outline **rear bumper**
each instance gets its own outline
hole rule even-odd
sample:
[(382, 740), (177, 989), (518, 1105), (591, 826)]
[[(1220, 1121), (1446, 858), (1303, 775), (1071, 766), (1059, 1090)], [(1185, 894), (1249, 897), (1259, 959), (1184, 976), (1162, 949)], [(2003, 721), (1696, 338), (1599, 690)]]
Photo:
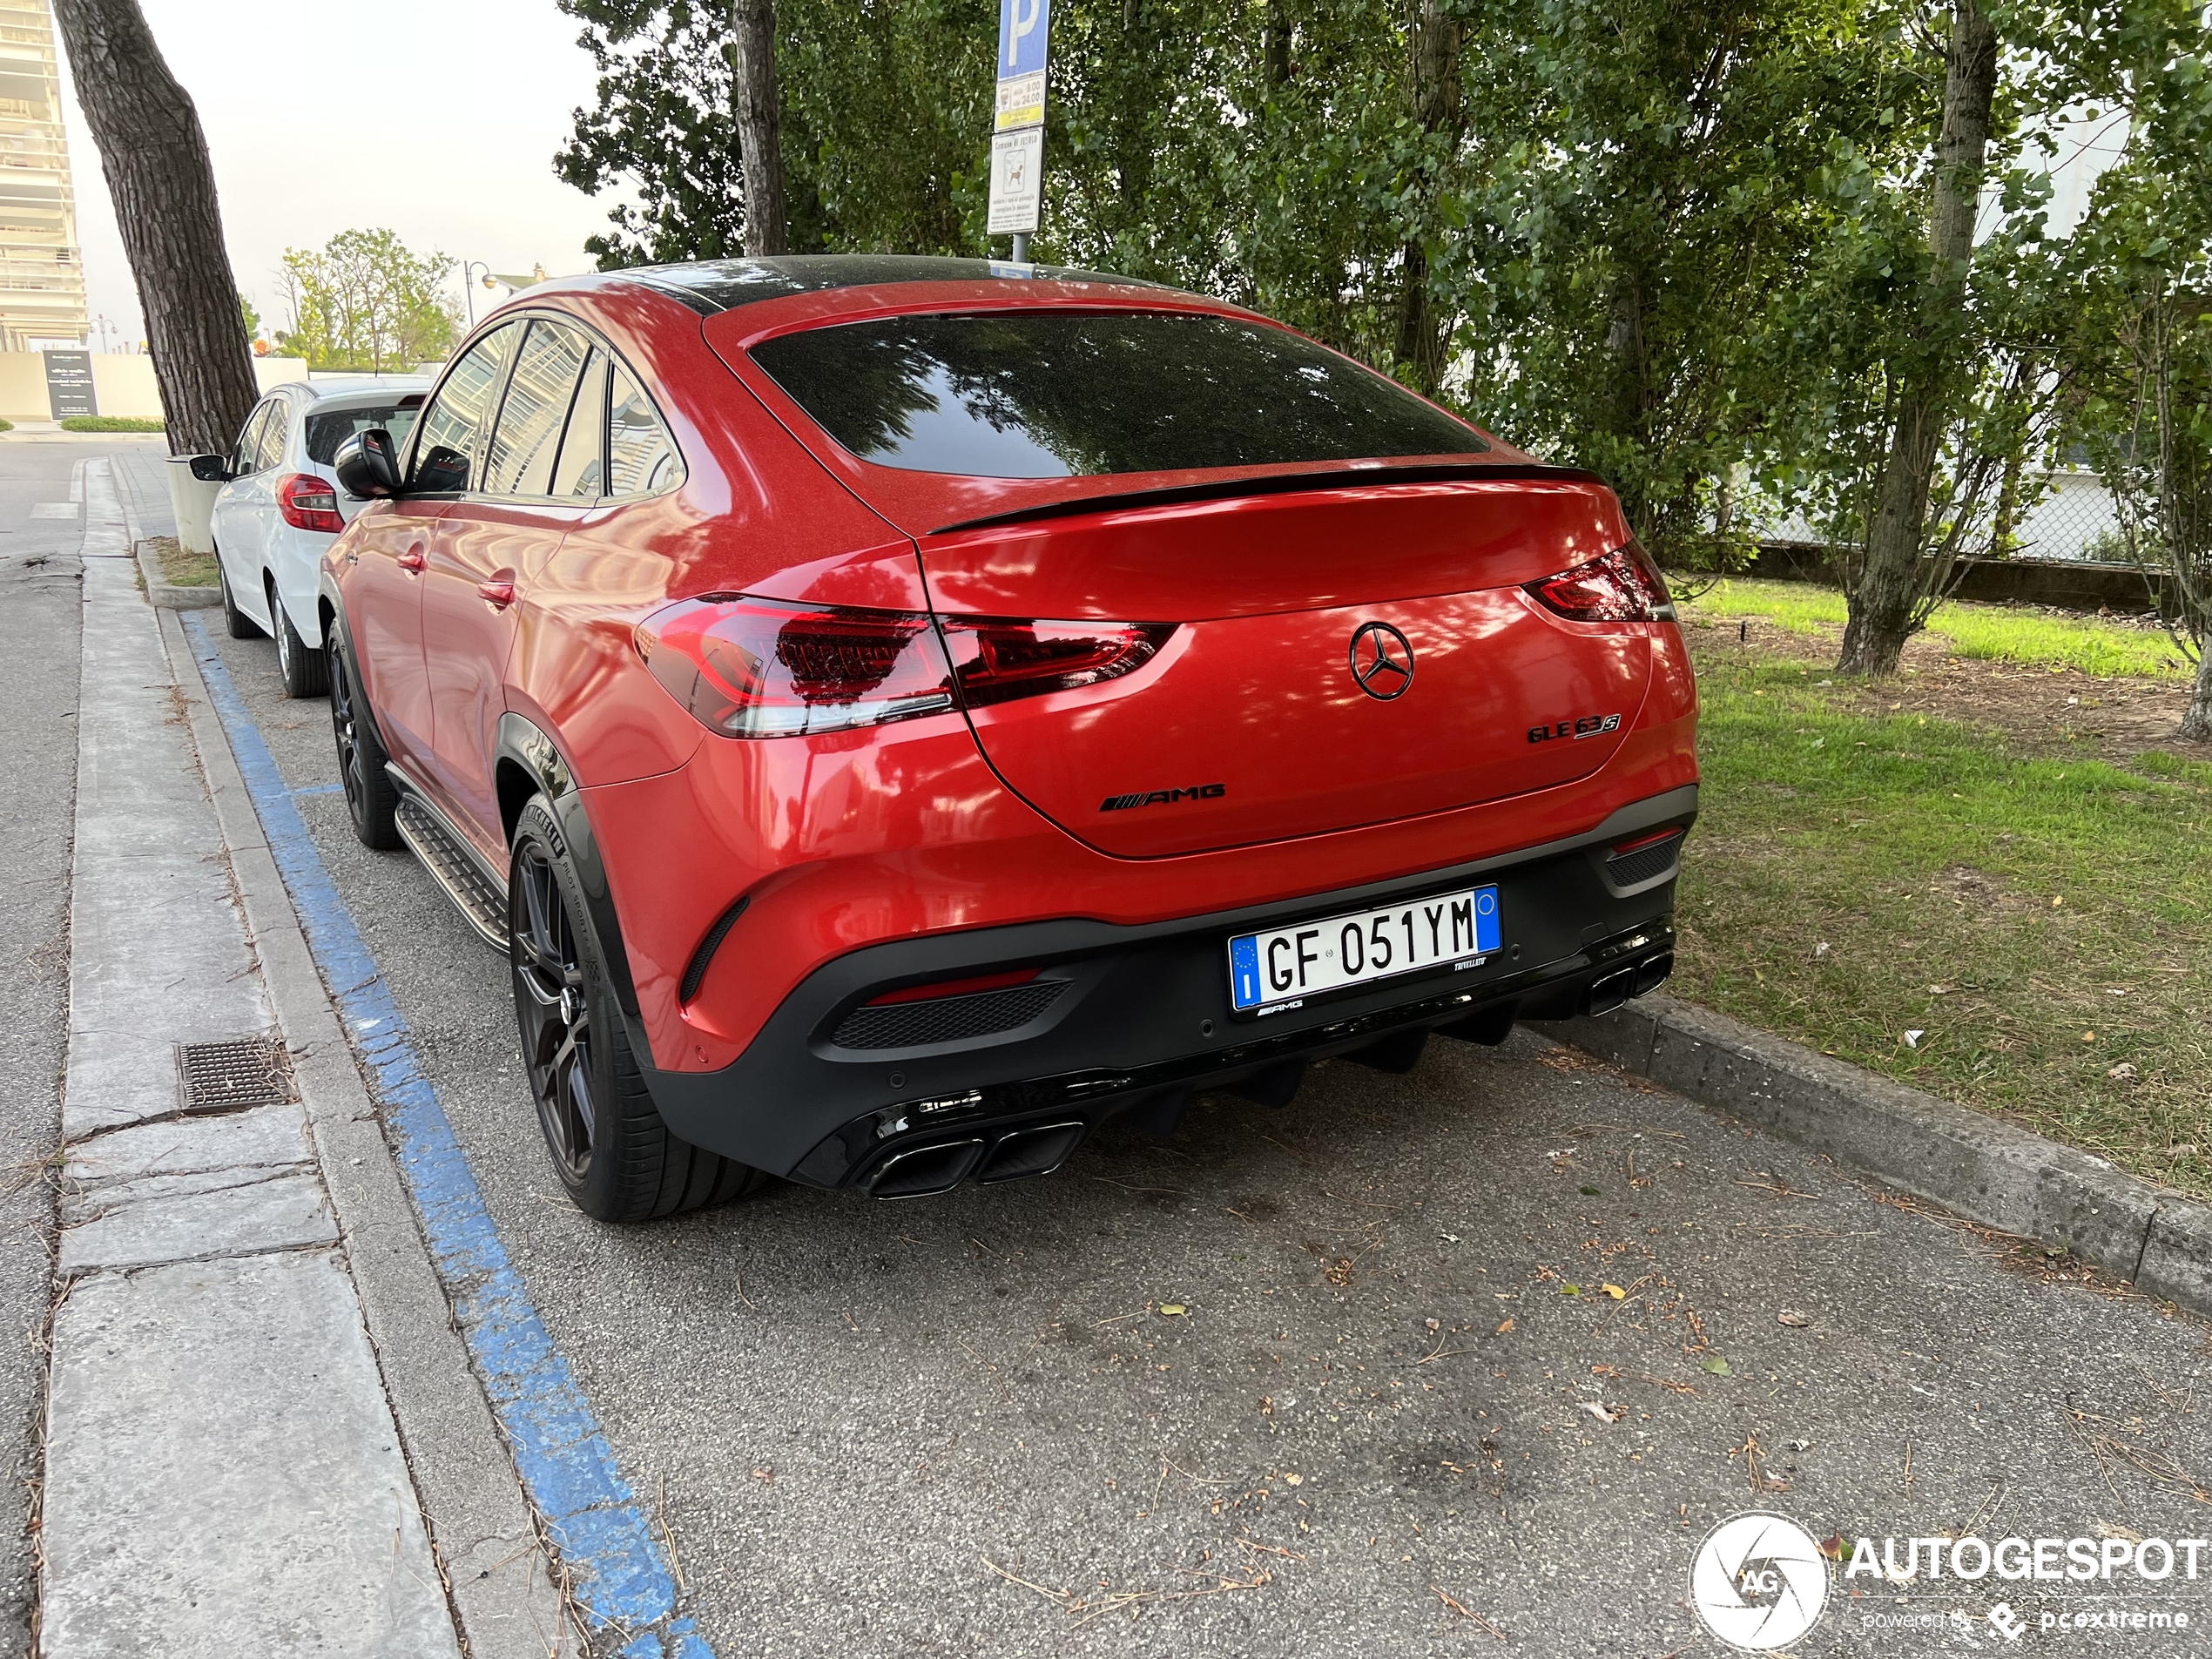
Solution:
[[(711, 1072), (647, 1071), (659, 1113), (678, 1136), (756, 1167), (818, 1184), (874, 1190), (928, 1183), (1045, 1172), (1109, 1116), (1170, 1128), (1191, 1090), (1227, 1087), (1285, 1100), (1303, 1064), (1420, 1029), (1459, 1026), (1476, 1040), (1501, 1041), (1514, 1016), (1557, 1017), (1649, 989), (1670, 964), (1675, 857), (1652, 857), (1651, 834), (1695, 819), (1697, 790), (1690, 786), (1629, 805), (1588, 834), (1393, 880), (1140, 927), (1068, 919), (922, 935), (860, 948), (822, 965), (792, 990), (733, 1063)], [(1480, 882), (1499, 887), (1501, 944), (1473, 968), (1440, 967), (1254, 1019), (1231, 1011), (1225, 944), (1231, 935), (1407, 900)], [(912, 1021), (854, 1013), (887, 988), (1032, 968), (1041, 977), (1015, 992), (905, 1006)], [(1647, 846), (1608, 864), (1607, 853), (1628, 840)]]

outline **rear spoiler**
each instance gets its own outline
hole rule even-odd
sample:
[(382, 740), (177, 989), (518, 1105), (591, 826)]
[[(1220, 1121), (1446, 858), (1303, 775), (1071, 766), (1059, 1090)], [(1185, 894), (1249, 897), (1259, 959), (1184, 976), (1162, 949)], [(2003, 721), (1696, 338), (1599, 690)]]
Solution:
[(1139, 509), (1208, 501), (1329, 489), (1445, 482), (1536, 479), (1605, 483), (1598, 475), (1583, 469), (1541, 464), (1456, 463), (1274, 475), (1190, 485), (1100, 494), (1062, 500), (941, 526), (930, 534), (940, 535), (1113, 510)]

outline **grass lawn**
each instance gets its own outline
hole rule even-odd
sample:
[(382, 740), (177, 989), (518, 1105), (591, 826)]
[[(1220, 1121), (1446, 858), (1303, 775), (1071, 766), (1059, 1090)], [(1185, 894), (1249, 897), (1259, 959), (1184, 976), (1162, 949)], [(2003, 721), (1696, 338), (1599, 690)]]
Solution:
[[(2069, 667), (2101, 676), (2124, 675), (2187, 682), (2194, 674), (2164, 631), (2093, 617), (2055, 615), (2043, 610), (1952, 602), (1940, 608), (1930, 620), (1928, 633), (1945, 638), (1952, 652), (1963, 658)], [(1842, 591), (1811, 583), (1727, 578), (1684, 608), (1689, 612), (1712, 617), (1757, 616), (1792, 632), (1817, 637), (1843, 626), (1847, 617)]]
[(173, 536), (154, 536), (146, 540), (154, 553), (165, 582), (177, 587), (217, 587), (219, 580), (217, 562), (213, 555), (201, 555), (185, 551)]
[[(2146, 747), (2121, 759), (1940, 713), (1893, 712), (1830, 672), (1833, 652), (1808, 638), (1804, 659), (1700, 644), (1704, 808), (1679, 888), (1677, 994), (1956, 1101), (1997, 1113), (2202, 1196), (2212, 1190), (2212, 761)], [(2078, 663), (2135, 650), (2122, 628), (1980, 607), (2014, 628), (1984, 636), (1984, 648), (2026, 662), (2040, 649)], [(1743, 589), (1780, 587), (1791, 605), (1838, 597), (1794, 584), (1730, 583), (1718, 605), (1757, 598)]]

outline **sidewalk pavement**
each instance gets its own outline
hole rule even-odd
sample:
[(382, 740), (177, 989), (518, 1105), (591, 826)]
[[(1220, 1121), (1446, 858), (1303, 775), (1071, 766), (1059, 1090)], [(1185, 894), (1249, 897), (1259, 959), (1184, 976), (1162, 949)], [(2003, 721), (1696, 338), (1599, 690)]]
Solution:
[(111, 463), (103, 457), (79, 463), (85, 522), (81, 698), (57, 1302), (51, 1329), (39, 1652), (56, 1659), (124, 1655), (455, 1656), (487, 1659), (562, 1649), (561, 1608), (482, 1392), (458, 1344), (361, 1081), (282, 897), (173, 613), (156, 613), (138, 592), (131, 550), (137, 530)]

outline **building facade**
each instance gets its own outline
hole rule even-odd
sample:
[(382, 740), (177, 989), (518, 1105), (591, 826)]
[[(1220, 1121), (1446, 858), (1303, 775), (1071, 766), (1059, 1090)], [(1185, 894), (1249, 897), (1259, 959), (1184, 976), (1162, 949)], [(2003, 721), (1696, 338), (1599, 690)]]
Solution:
[(0, 350), (22, 351), (82, 344), (88, 325), (54, 29), (48, 0), (0, 0)]

